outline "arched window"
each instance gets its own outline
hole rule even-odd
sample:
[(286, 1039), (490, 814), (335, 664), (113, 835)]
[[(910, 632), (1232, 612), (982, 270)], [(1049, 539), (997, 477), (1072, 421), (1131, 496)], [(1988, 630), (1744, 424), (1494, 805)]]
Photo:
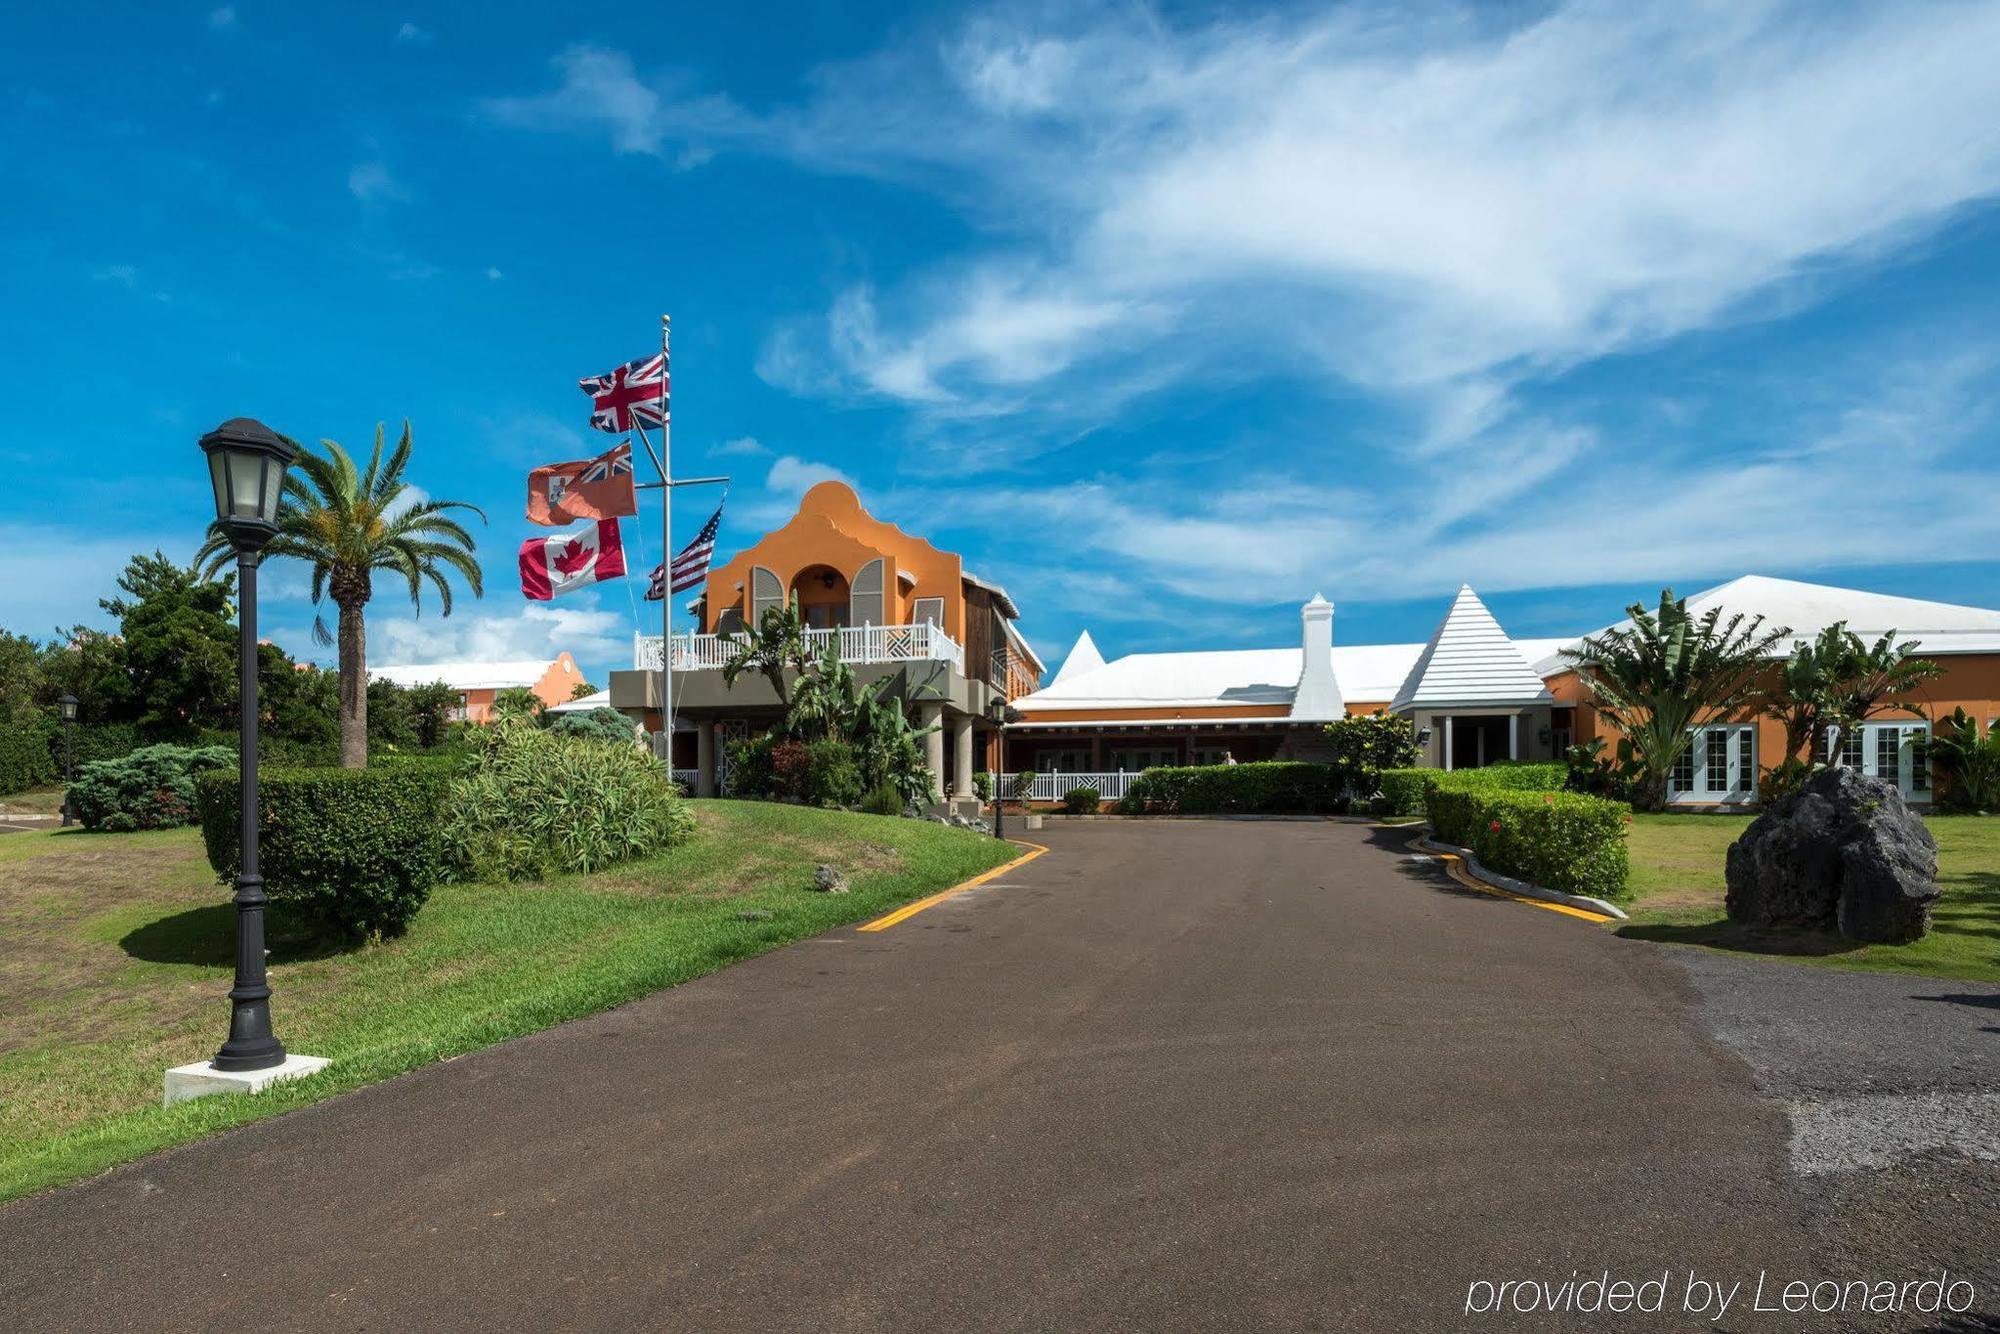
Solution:
[(885, 561), (878, 558), (863, 566), (853, 577), (850, 584), (849, 624), (855, 626), (884, 624), (884, 579)]
[(785, 601), (783, 586), (776, 573), (766, 567), (753, 567), (751, 571), (751, 610), (750, 623), (752, 628), (761, 626), (765, 610), (780, 609)]

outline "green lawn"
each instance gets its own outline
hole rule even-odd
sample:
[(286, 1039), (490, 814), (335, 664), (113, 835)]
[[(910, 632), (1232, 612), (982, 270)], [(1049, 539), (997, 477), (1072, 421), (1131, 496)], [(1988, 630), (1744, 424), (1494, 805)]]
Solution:
[[(278, 907), (271, 918), (275, 1027), (290, 1049), (335, 1059), (329, 1071), (253, 1098), (212, 1097), (166, 1109), (159, 1106), (164, 1069), (209, 1056), (225, 1034), (234, 914), (191, 829), (120, 835), (52, 831), (0, 835), (0, 1201), (75, 1178), (133, 1157), (621, 1003), (805, 936), (860, 920), (965, 879), (1016, 855), (1018, 848), (965, 831), (924, 822), (756, 803), (697, 801), (698, 839), (668, 855), (593, 875), (529, 885), (459, 885), (438, 890), (404, 939), (335, 951), (296, 935)], [(847, 870), (853, 892), (832, 896), (810, 890), (814, 865), (825, 860)], [(769, 920), (742, 920), (744, 910), (768, 910)]]
[(2000, 818), (1971, 816), (1937, 816), (1926, 819), (1939, 844), (1942, 897), (1934, 911), (1934, 929), (1922, 940), (1906, 946), (1858, 945), (1832, 934), (1757, 930), (1731, 925), (1723, 914), (1725, 851), (1753, 817), (1714, 815), (1636, 815), (1628, 833), (1632, 891), (1631, 920), (1616, 927), (1620, 935), (1703, 945), (1735, 951), (1789, 956), (1813, 963), (1959, 979), (2000, 982)]

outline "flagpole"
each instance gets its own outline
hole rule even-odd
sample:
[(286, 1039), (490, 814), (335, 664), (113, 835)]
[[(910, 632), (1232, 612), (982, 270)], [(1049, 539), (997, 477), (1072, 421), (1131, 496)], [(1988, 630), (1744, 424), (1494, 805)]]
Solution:
[(663, 541), (663, 628), (662, 665), (666, 763), (670, 773), (674, 764), (674, 712), (671, 653), (672, 647), (673, 571), (674, 550), (671, 537), (671, 507), (674, 488), (671, 467), (670, 424), (670, 315), (661, 314), (662, 366), (660, 468), (662, 476)]

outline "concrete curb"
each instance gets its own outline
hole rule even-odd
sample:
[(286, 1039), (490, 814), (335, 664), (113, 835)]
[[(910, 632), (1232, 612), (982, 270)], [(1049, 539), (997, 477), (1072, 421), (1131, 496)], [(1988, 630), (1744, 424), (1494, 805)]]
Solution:
[(1482, 881), (1511, 893), (1605, 915), (1618, 920), (1627, 920), (1627, 914), (1617, 906), (1599, 898), (1557, 891), (1529, 882), (1498, 874), (1483, 866), (1469, 849), (1443, 843), (1426, 832), (1419, 835), (1416, 842), (1427, 850), (1455, 855), (1462, 860), (1468, 873)]

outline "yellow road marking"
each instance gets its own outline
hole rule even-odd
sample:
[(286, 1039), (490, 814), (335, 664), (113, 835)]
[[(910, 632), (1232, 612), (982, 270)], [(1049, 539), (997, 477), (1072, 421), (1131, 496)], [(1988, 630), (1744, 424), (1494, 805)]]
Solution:
[(1441, 858), (1445, 863), (1447, 873), (1458, 883), (1481, 892), (1508, 899), (1531, 906), (1572, 916), (1595, 923), (1609, 922), (1615, 919), (1604, 914), (1525, 896), (1479, 880), (1464, 867), (1463, 858), (1453, 853), (1437, 851), (1424, 845), (1421, 836), (1405, 846), (1423, 855)]
[(1017, 846), (1031, 849), (1019, 857), (952, 887), (912, 902), (858, 927), (858, 931), (873, 932), (887, 929), (955, 895), (988, 882), (1017, 868), (1047, 852), (1047, 847), (1016, 840), (1008, 840)]

